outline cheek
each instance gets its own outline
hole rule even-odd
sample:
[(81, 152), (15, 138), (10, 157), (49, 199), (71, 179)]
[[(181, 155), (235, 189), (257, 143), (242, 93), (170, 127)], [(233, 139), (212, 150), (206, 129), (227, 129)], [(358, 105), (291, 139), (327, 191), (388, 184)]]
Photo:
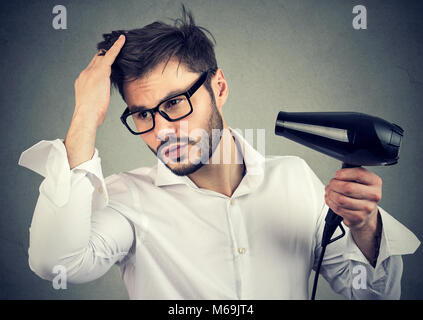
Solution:
[(157, 140), (152, 132), (141, 135), (140, 136), (140, 137), (144, 142), (145, 143), (151, 148), (157, 151), (158, 144), (158, 140)]
[(206, 100), (205, 102), (201, 104), (193, 105), (194, 110), (193, 111), (189, 116), (185, 118), (188, 121), (189, 125), (189, 129), (202, 128), (207, 128), (209, 119), (210, 119), (211, 114), (212, 110), (211, 107), (210, 102)]

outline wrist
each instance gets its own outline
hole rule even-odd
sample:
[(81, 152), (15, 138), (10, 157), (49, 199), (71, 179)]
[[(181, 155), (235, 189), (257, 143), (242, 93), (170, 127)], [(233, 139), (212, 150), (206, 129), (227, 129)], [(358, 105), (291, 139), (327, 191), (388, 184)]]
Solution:
[[(74, 128), (79, 130), (83, 130), (91, 133), (96, 132), (99, 126), (99, 120), (95, 115), (94, 113), (88, 113), (88, 114), (81, 112), (83, 111), (75, 111), (72, 117), (70, 128)], [(75, 110), (82, 109), (83, 108), (80, 108), (76, 107)], [(92, 108), (84, 108), (87, 109), (94, 109)]]
[(353, 238), (355, 242), (360, 249), (373, 267), (375, 267), (378, 258), (382, 235), (382, 222), (380, 214), (378, 209), (375, 214), (374, 221), (373, 220), (361, 228), (356, 228), (350, 229)]
[(373, 234), (377, 232), (379, 225), (379, 216), (380, 214), (378, 208), (376, 207), (374, 211), (368, 216), (365, 222), (359, 225), (354, 226), (350, 227), (351, 231), (357, 234), (364, 234), (362, 235), (369, 234)]

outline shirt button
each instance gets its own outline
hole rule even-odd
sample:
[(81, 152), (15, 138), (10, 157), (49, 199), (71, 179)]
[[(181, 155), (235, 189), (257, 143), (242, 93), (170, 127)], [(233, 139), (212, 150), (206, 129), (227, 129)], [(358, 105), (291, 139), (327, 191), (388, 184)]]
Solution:
[(231, 198), (230, 203), (230, 205), (234, 205), (235, 203), (235, 199)]
[(238, 248), (239, 255), (240, 254), (245, 254), (246, 252), (246, 248)]
[(102, 186), (100, 186), (99, 188), (98, 186), (98, 191), (99, 193), (103, 193), (103, 191), (104, 191)]

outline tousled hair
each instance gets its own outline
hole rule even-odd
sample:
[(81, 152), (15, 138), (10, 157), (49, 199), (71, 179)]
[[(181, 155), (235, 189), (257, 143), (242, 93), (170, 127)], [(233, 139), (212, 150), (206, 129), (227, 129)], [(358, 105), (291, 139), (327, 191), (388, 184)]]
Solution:
[[(123, 92), (123, 83), (127, 81), (132, 81), (143, 77), (151, 71), (162, 62), (166, 62), (165, 67), (171, 58), (178, 58), (180, 64), (184, 66), (191, 72), (200, 73), (209, 70), (211, 70), (205, 84), (206, 89), (213, 95), (210, 84), (210, 79), (215, 73), (217, 69), (217, 64), (214, 49), (215, 40), (212, 34), (205, 28), (195, 25), (193, 14), (182, 5), (182, 18), (173, 19), (173, 25), (167, 24), (161, 21), (157, 21), (147, 25), (142, 28), (129, 30), (116, 30), (103, 35), (104, 40), (96, 45), (103, 55), (113, 44), (122, 33), (126, 38), (124, 45), (111, 67), (111, 82), (112, 86), (118, 89), (121, 96), (125, 100)], [(207, 32), (213, 40), (213, 43), (206, 34)]]

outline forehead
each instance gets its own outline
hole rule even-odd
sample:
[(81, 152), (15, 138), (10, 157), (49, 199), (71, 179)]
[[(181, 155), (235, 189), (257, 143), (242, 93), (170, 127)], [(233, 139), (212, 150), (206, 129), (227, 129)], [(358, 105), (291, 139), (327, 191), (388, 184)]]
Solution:
[(129, 82), (124, 83), (123, 87), (123, 91), (127, 105), (130, 106), (136, 105), (141, 106), (152, 107), (164, 98), (169, 92), (176, 91), (182, 92), (188, 89), (189, 86), (192, 85), (198, 76), (197, 74), (189, 71), (183, 64), (179, 64), (178, 60), (172, 58), (165, 67), (165, 62), (160, 64), (142, 78)]

